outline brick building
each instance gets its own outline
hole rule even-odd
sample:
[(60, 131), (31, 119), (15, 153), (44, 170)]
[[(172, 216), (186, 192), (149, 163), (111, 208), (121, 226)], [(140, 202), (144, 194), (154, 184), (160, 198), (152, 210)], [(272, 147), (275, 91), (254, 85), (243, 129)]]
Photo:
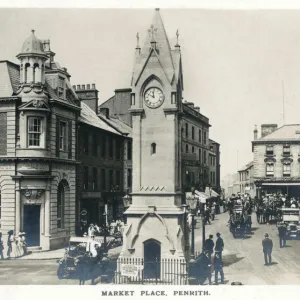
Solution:
[(83, 217), (79, 215), (79, 219), (86, 219), (87, 223), (102, 223), (105, 210), (107, 204), (108, 222), (123, 214), (124, 210), (122, 198), (131, 186), (131, 150), (129, 156), (126, 149), (130, 149), (131, 143), (131, 128), (117, 118), (109, 117), (109, 109), (101, 109), (101, 111), (97, 116), (98, 106), (98, 91), (93, 83), (85, 85), (78, 85), (73, 87), (81, 101), (81, 114), (78, 119), (78, 159), (81, 163), (78, 167), (78, 213), (86, 215)]
[(1, 230), (5, 235), (9, 230), (26, 231), (28, 246), (37, 246), (45, 250), (58, 247), (68, 240), (69, 236), (75, 233), (76, 172), (77, 159), (76, 146), (76, 127), (77, 119), (80, 113), (80, 102), (70, 83), (70, 74), (54, 60), (55, 53), (50, 50), (50, 40), (39, 40), (32, 31), (31, 35), (23, 44), (21, 51), (17, 56), (19, 60), (19, 65), (6, 61), (0, 61), (0, 179), (1, 201), (0, 209), (1, 217)]
[(261, 127), (261, 136), (258, 140), (257, 132), (258, 133), (257, 129), (254, 130), (254, 141), (252, 141), (252, 149), (254, 156), (254, 174), (253, 174), (258, 196), (263, 192), (269, 193), (278, 192), (292, 196), (299, 196), (300, 190), (300, 162), (299, 158), (300, 148), (300, 124), (295, 124), (285, 125), (279, 128), (278, 128), (276, 124), (263, 124)]

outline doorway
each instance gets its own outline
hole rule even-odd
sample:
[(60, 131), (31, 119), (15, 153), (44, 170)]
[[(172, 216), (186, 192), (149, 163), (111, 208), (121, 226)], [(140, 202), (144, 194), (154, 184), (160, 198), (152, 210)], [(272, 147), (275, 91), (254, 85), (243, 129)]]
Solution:
[(40, 244), (40, 205), (24, 205), (24, 218), (23, 229), (26, 234), (26, 240), (27, 246), (39, 246)]
[(161, 250), (161, 246), (159, 242), (153, 239), (151, 239), (144, 242), (144, 278), (147, 279), (159, 279), (160, 277), (160, 270)]

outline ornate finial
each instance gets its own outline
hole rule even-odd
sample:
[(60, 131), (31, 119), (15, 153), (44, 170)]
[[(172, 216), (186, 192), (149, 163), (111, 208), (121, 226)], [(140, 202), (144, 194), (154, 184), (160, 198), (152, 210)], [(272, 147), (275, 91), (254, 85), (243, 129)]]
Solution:
[(179, 47), (179, 41), (178, 43), (179, 39), (179, 31), (177, 28), (176, 35), (177, 39), (177, 43), (176, 43), (175, 47)]
[(138, 31), (136, 35), (137, 43), (136, 49), (139, 49), (140, 48), (139, 43), (139, 34)]
[(154, 38), (154, 34), (158, 33), (157, 32), (157, 28), (154, 27), (153, 24), (150, 26), (150, 29), (148, 29), (149, 36), (151, 36), (151, 42), (155, 42)]
[(33, 35), (35, 31), (35, 30), (33, 28), (31, 31)]

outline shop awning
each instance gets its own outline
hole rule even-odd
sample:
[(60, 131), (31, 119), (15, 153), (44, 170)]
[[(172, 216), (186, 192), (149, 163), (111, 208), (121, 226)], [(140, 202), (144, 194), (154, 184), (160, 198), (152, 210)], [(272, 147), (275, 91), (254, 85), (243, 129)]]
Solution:
[(208, 195), (208, 197), (219, 197), (219, 194), (217, 193), (212, 189), (208, 187), (206, 187), (205, 192), (206, 195)]
[(196, 190), (195, 193), (198, 197), (201, 204), (202, 203), (206, 203), (206, 199), (210, 198), (204, 193)]
[(300, 182), (289, 182), (283, 183), (277, 182), (279, 183), (273, 182), (266, 182), (261, 184), (263, 185), (261, 186), (300, 186)]

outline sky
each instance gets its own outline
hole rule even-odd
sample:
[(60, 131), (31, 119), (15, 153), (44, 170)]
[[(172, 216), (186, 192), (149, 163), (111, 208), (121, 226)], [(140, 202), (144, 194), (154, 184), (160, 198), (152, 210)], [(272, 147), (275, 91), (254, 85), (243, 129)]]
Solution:
[[(221, 10), (199, 9), (161, 9), (162, 18), (172, 47), (176, 44), (176, 32), (178, 28), (183, 64), (184, 100), (191, 101), (200, 107), (200, 112), (208, 117), (211, 125), (209, 137), (221, 144), (221, 178), (229, 173), (233, 173), (253, 159), (251, 144), (255, 124), (260, 128), (261, 124), (274, 123), (279, 125), (300, 123), (300, 39), (300, 10)], [(35, 34), (39, 39), (51, 39), (51, 50), (56, 53), (55, 60), (71, 74), (72, 85), (96, 83), (101, 103), (113, 95), (115, 89), (130, 87), (130, 79), (133, 67), (134, 50), (136, 45), (136, 33), (139, 31), (141, 46), (151, 24), (154, 9), (22, 9), (0, 9), (0, 60), (8, 60), (18, 63), (16, 56), (21, 50), (23, 41), (31, 34), (31, 29), (35, 29)]]

